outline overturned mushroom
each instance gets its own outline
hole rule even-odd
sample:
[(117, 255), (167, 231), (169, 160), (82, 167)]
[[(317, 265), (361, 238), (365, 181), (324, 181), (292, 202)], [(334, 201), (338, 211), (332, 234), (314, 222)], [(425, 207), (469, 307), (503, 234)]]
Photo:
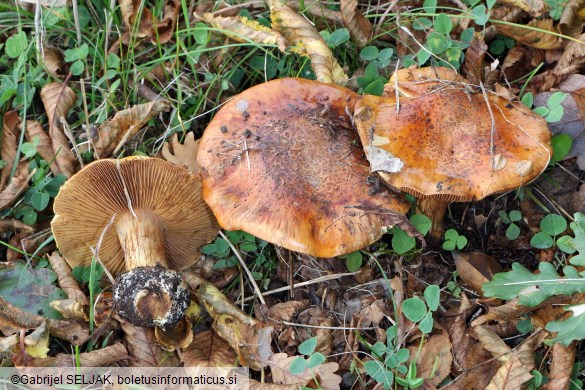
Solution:
[(420, 209), (433, 220), (432, 236), (441, 237), (444, 231), (443, 218), (448, 202), (462, 202), (482, 199), (491, 194), (508, 191), (529, 183), (547, 167), (551, 154), (549, 143), (551, 136), (545, 120), (520, 103), (511, 101), (492, 92), (473, 87), (457, 74), (446, 68), (425, 68), (412, 70), (400, 70), (389, 80), (383, 97), (365, 96), (357, 102), (354, 119), (362, 142), (374, 169), (391, 186), (421, 198)]
[(200, 256), (199, 248), (215, 236), (219, 228), (212, 214), (201, 198), (201, 180), (183, 169), (156, 158), (129, 157), (121, 160), (105, 159), (90, 164), (67, 181), (60, 191), (54, 203), (55, 216), (52, 222), (52, 229), (58, 248), (72, 267), (79, 265), (90, 265), (93, 256), (92, 248), (112, 274), (128, 270), (117, 278), (114, 294), (114, 301), (120, 315), (137, 325), (168, 327), (180, 320), (189, 302), (189, 293), (179, 274), (175, 270), (180, 271), (195, 263)]
[(204, 197), (223, 228), (243, 230), (263, 239), (292, 250), (320, 257), (331, 257), (355, 251), (377, 240), (385, 231), (385, 227), (403, 223), (409, 206), (401, 197), (386, 189), (376, 190), (366, 185), (370, 169), (349, 118), (358, 95), (342, 87), (301, 79), (290, 78), (271, 81), (251, 88), (236, 96), (219, 111), (207, 128), (201, 140), (198, 162), (202, 170)]

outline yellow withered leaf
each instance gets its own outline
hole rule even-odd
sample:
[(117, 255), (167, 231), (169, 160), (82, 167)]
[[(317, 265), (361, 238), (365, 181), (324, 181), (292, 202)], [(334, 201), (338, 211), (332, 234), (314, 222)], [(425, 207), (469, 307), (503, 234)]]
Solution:
[(365, 46), (371, 38), (372, 30), (372, 25), (362, 14), (358, 9), (358, 0), (341, 0), (340, 3), (341, 14), (343, 19), (343, 23), (348, 30), (352, 39), (357, 45), (359, 47)]
[(273, 24), (273, 28), (279, 31), (285, 38), (289, 46), (296, 46), (291, 50), (297, 53), (308, 56), (311, 60), (312, 67), (318, 81), (343, 85), (347, 83), (348, 77), (333, 55), (325, 42), (313, 25), (306, 19), (278, 0), (269, 0), (268, 3), (271, 9), (271, 17)]
[(542, 0), (500, 0), (499, 3), (511, 5), (519, 8), (533, 16), (540, 17), (545, 11), (546, 13), (549, 9), (548, 5)]
[(284, 51), (286, 47), (286, 40), (281, 34), (254, 21), (242, 16), (236, 17), (228, 17), (216, 16), (212, 13), (206, 13), (201, 17), (205, 22), (218, 29), (226, 30), (225, 34), (231, 38), (239, 42), (247, 42), (250, 40), (260, 44), (266, 44), (277, 45), (280, 50)]
[(497, 29), (500, 33), (513, 39), (520, 43), (534, 48), (548, 50), (562, 48), (562, 40), (557, 36), (550, 33), (556, 33), (556, 32), (553, 26), (553, 19), (536, 20), (536, 19), (528, 23), (528, 27), (517, 25), (508, 25), (496, 24)]

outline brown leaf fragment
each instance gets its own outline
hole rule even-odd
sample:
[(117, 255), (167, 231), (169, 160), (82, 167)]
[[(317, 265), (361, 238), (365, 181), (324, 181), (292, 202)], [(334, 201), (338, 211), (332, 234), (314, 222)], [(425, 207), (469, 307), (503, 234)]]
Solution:
[(174, 351), (177, 349), (183, 349), (188, 347), (192, 343), (193, 339), (192, 323), (186, 318), (181, 319), (177, 325), (163, 329), (164, 328), (155, 327), (155, 337), (160, 347), (167, 351)]
[(508, 80), (513, 80), (533, 71), (541, 63), (545, 61), (545, 53), (549, 53), (553, 51), (536, 50), (522, 45), (517, 45), (509, 50), (502, 64), (502, 71)]
[(43, 64), (50, 74), (58, 78), (59, 78), (65, 75), (64, 69), (63, 54), (57, 47), (43, 46), (42, 54)]
[(50, 136), (43, 129), (39, 122), (36, 121), (26, 120), (25, 134), (27, 141), (32, 143), (38, 137), (38, 144), (36, 148), (37, 152), (44, 160), (48, 162), (52, 161), (50, 168), (54, 175), (61, 173), (54, 155), (53, 147)]
[(199, 174), (200, 168), (197, 162), (197, 157), (200, 140), (195, 140), (193, 131), (186, 134), (183, 145), (179, 142), (177, 132), (172, 136), (172, 140), (164, 143), (162, 150), (162, 154), (164, 159), (175, 165), (182, 167), (194, 174)]
[(4, 114), (3, 118), (0, 151), (0, 155), (6, 164), (0, 171), (0, 190), (3, 190), (8, 182), (16, 157), (16, 153), (18, 148), (19, 138), (19, 129), (20, 119), (16, 111), (9, 111)]
[(340, 0), (340, 7), (343, 23), (348, 30), (352, 39), (358, 47), (362, 47), (366, 45), (371, 38), (372, 32), (372, 25), (363, 15), (358, 8), (358, 0)]
[(34, 228), (30, 226), (19, 220), (13, 219), (2, 219), (0, 222), (0, 233), (5, 233), (18, 230), (22, 231), (26, 233), (30, 233), (34, 232)]
[(470, 84), (479, 85), (479, 83), (484, 81), (484, 58), (487, 51), (488, 47), (483, 38), (479, 33), (475, 33), (473, 38), (466, 52), (462, 70)]
[(110, 120), (103, 123), (98, 130), (99, 138), (95, 143), (95, 148), (94, 155), (95, 159), (109, 157), (112, 153), (116, 154), (125, 143), (132, 137), (152, 118), (162, 112), (168, 111), (171, 105), (165, 100), (160, 99), (152, 102), (136, 105), (128, 109), (120, 111)]
[[(59, 320), (49, 319), (29, 313), (17, 307), (0, 297), (0, 318), (17, 325), (22, 328), (29, 329), (35, 329), (41, 325), (45, 320), (49, 327), (49, 331), (52, 336), (65, 340), (75, 345), (80, 345), (86, 342), (89, 338), (89, 334), (88, 329), (81, 324), (73, 321)], [(6, 334), (5, 329), (1, 331)]]
[[(453, 357), (451, 350), (451, 343), (447, 332), (441, 332), (443, 333), (432, 335), (424, 341), (416, 362), (417, 372), (417, 376), (427, 379), (434, 385), (438, 385), (450, 374)], [(417, 356), (417, 352), (419, 347), (418, 344), (409, 347), (411, 357)]]
[(32, 174), (32, 172), (29, 176), (28, 169), (28, 164), (25, 162), (21, 162), (19, 166), (14, 177), (13, 177), (8, 185), (0, 193), (0, 211), (16, 202), (20, 195), (26, 191), (28, 187), (28, 183)]
[(541, 0), (500, 0), (498, 3), (511, 5), (519, 8), (528, 13), (534, 17), (540, 17), (544, 12), (548, 12), (549, 8), (545, 2)]
[(77, 363), (75, 358), (79, 357), (79, 367), (106, 367), (121, 360), (128, 359), (128, 352), (125, 346), (121, 343), (116, 343), (116, 344), (104, 347), (90, 352), (80, 353), (77, 355), (63, 353), (53, 357), (49, 357), (42, 359), (34, 359), (32, 364), (36, 367), (76, 367)]
[(297, 301), (293, 301), (289, 301), (278, 303), (274, 305), (269, 308), (266, 314), (266, 318), (268, 319), (268, 324), (273, 326), (275, 331), (279, 333), (285, 325), (281, 321), (291, 321), (292, 318), (302, 310), (306, 309), (309, 306), (310, 302), (309, 300)]
[(87, 321), (89, 318), (86, 312), (84, 305), (78, 301), (71, 299), (65, 299), (63, 300), (56, 300), (51, 302), (50, 306), (56, 310), (66, 319), (74, 319)]
[(341, 26), (343, 23), (342, 17), (340, 12), (332, 10), (326, 7), (322, 1), (318, 0), (307, 0), (303, 2), (299, 0), (286, 0), (286, 5), (298, 11), (303, 7), (303, 13), (307, 13), (312, 15), (318, 18), (323, 18), (331, 22), (333, 22)]
[(454, 251), (453, 256), (457, 271), (462, 280), (477, 293), (482, 297), (484, 297), (482, 289), (482, 285), (492, 280), (495, 273), (503, 272), (502, 268), (496, 260), (490, 256), (480, 252), (460, 252)]
[(129, 361), (129, 367), (170, 367), (177, 366), (179, 361), (175, 353), (166, 351), (161, 348), (156, 341), (154, 333), (154, 329), (135, 326), (124, 320), (118, 319), (125, 334), (125, 341), (129, 354), (134, 358)]
[(226, 341), (219, 336), (216, 332), (210, 330), (195, 335), (193, 342), (187, 349), (183, 350), (182, 357), (184, 366), (188, 367), (192, 366), (203, 367), (225, 367), (234, 366), (237, 360), (237, 356), (235, 352)]
[(69, 178), (77, 171), (77, 160), (70, 148), (68, 139), (64, 132), (62, 120), (66, 118), (70, 109), (72, 108), (76, 101), (77, 97), (74, 91), (68, 86), (59, 82), (53, 82), (45, 85), (41, 90), (40, 95), (48, 117), (49, 127), (49, 135), (52, 141), (53, 149), (53, 154), (56, 155), (55, 159), (60, 171)]
[(6, 337), (0, 337), (0, 364), (6, 358), (11, 356), (15, 348), (18, 344), (18, 338), (16, 334), (11, 335)]
[(280, 32), (285, 38), (289, 46), (295, 46), (294, 51), (302, 55), (308, 56), (311, 60), (311, 65), (315, 73), (317, 80), (326, 83), (332, 83), (343, 85), (347, 83), (348, 77), (333, 55), (325, 42), (314, 26), (306, 19), (278, 0), (268, 0), (271, 11), (271, 19), (273, 24), (273, 28)]
[(541, 390), (548, 390), (569, 389), (571, 382), (571, 377), (576, 355), (576, 343), (572, 342), (569, 346), (565, 346), (561, 343), (555, 343), (552, 348), (552, 361), (548, 376), (549, 382), (541, 386)]
[(130, 35), (139, 38), (144, 38), (148, 37), (152, 43), (166, 43), (172, 38), (179, 10), (180, 2), (176, 0), (170, 2), (165, 2), (164, 15), (163, 19), (159, 22), (149, 9), (144, 6), (145, 3), (140, 0), (119, 0), (120, 8), (123, 19)]
[(43, 322), (39, 327), (25, 337), (24, 340), (25, 349), (28, 355), (33, 358), (46, 358), (49, 351), (49, 334), (46, 322)]
[(513, 39), (520, 43), (534, 48), (550, 50), (551, 49), (557, 49), (562, 47), (562, 41), (560, 37), (551, 34), (548, 32), (556, 32), (554, 28), (552, 19), (544, 19), (540, 20), (534, 19), (527, 24), (530, 27), (536, 28), (544, 31), (539, 31), (528, 29), (523, 26), (496, 24), (497, 29), (500, 33)]
[(311, 381), (316, 378), (322, 390), (339, 390), (342, 377), (334, 373), (338, 370), (338, 364), (333, 362), (329, 362), (321, 364), (316, 367), (309, 369), (305, 369), (305, 371), (298, 375), (294, 375), (290, 373), (290, 366), (297, 356), (289, 356), (285, 353), (278, 353), (270, 356), (269, 363), (271, 370), (273, 381), (278, 384), (287, 384), (299, 386), (305, 386)]
[(227, 30), (226, 35), (239, 42), (247, 42), (252, 41), (261, 44), (276, 45), (283, 53), (286, 48), (286, 39), (278, 32), (262, 25), (255, 21), (242, 16), (235, 17), (227, 16), (229, 17), (216, 16), (212, 13), (206, 13), (201, 17), (205, 22), (218, 29)]
[(89, 300), (85, 294), (81, 290), (79, 285), (75, 279), (73, 278), (70, 266), (58, 252), (54, 252), (47, 256), (52, 269), (57, 275), (59, 286), (67, 295), (69, 299), (71, 299), (84, 305), (89, 305)]
[(569, 0), (564, 7), (558, 26), (561, 33), (575, 38), (581, 34), (585, 20), (585, 0)]

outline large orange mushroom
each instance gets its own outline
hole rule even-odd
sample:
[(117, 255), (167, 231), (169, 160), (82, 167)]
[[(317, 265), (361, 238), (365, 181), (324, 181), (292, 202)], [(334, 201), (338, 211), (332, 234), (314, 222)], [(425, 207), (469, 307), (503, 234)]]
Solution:
[(401, 196), (387, 190), (377, 192), (367, 185), (369, 166), (351, 122), (351, 114), (358, 96), (350, 90), (338, 86), (301, 79), (277, 79), (252, 87), (233, 98), (216, 115), (205, 131), (200, 144), (198, 159), (203, 179), (203, 195), (222, 227), (231, 230), (243, 230), (265, 240), (292, 250), (320, 257), (331, 257), (359, 250), (379, 239), (388, 227), (405, 222), (404, 215), (410, 206)]
[(382, 97), (365, 95), (357, 102), (354, 119), (361, 139), (373, 169), (391, 186), (419, 197), (419, 208), (433, 220), (432, 236), (441, 237), (444, 230), (443, 219), (448, 202), (461, 202), (479, 200), (489, 195), (515, 189), (532, 181), (547, 167), (551, 154), (550, 142), (551, 136), (545, 120), (519, 102), (512, 101), (493, 92), (469, 85), (461, 76), (446, 68), (401, 69), (391, 78)]

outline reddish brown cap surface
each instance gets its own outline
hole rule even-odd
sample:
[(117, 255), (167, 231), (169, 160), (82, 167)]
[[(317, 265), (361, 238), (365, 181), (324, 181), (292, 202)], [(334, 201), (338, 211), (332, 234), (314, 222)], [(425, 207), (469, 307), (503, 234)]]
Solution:
[[(388, 153), (405, 164), (398, 173), (379, 171), (380, 175), (392, 186), (418, 196), (438, 196), (447, 201), (467, 201), (481, 199), (491, 194), (518, 188), (534, 179), (547, 167), (551, 155), (550, 140), (551, 136), (545, 120), (520, 103), (510, 101), (486, 90), (489, 109), (483, 93), (470, 88), (460, 76), (445, 68), (426, 68), (417, 70), (402, 70), (390, 80), (386, 88), (384, 97), (365, 96), (356, 104), (355, 121), (364, 147), (373, 147)], [(401, 96), (397, 99), (395, 92), (396, 86)], [(397, 114), (397, 101), (400, 108)]]
[(221, 226), (230, 230), (243, 230), (263, 239), (292, 250), (320, 257), (330, 257), (358, 250), (378, 239), (382, 233), (382, 227), (394, 225), (408, 209), (408, 204), (401, 198), (391, 192), (369, 195), (366, 180), (369, 174), (369, 167), (350, 119), (357, 96), (353, 91), (341, 87), (302, 79), (279, 79), (253, 87), (236, 96), (221, 109), (207, 128), (201, 140), (198, 162), (202, 170), (204, 197), (216, 216)]

